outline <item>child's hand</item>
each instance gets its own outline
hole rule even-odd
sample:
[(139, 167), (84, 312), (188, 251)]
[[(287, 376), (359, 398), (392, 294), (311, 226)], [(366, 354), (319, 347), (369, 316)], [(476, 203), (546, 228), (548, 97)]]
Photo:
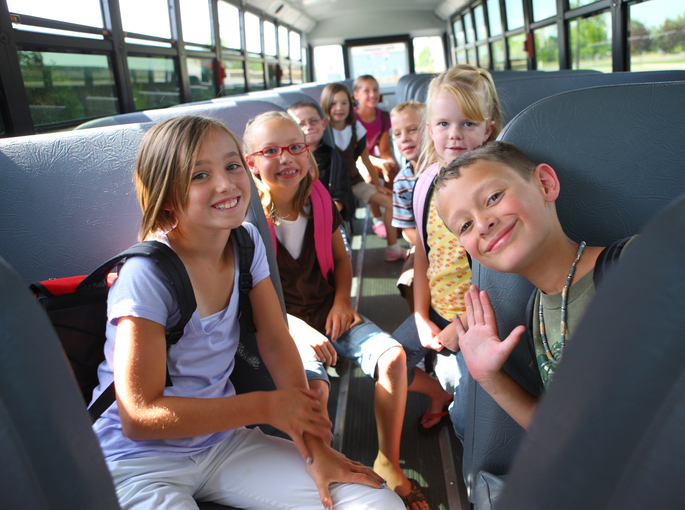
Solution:
[(342, 454), (319, 442), (308, 442), (312, 455), (312, 462), (307, 463), (307, 470), (318, 488), (321, 502), (324, 508), (333, 509), (329, 488), (332, 483), (353, 483), (362, 484), (376, 488), (384, 488), (383, 479), (371, 469), (347, 458)]
[(487, 382), (498, 374), (525, 330), (524, 326), (517, 326), (503, 342), (499, 339), (495, 314), (486, 292), (478, 292), (477, 286), (472, 286), (464, 297), (465, 302), (468, 331), (465, 331), (460, 321), (454, 321), (459, 339), (459, 344), (469, 371), (473, 378), (480, 383)]
[[(456, 325), (453, 323), (451, 323), (443, 329), (435, 338), (435, 341), (439, 343), (441, 346), (445, 347), (453, 352), (457, 352), (459, 349), (459, 336)], [(455, 322), (460, 322), (460, 318), (455, 316)]]
[(436, 339), (442, 330), (437, 325), (428, 319), (424, 319), (419, 313), (415, 313), (415, 318), (419, 337), (421, 344), (425, 347), (438, 351), (442, 350), (443, 345)]
[(383, 162), (383, 172), (385, 177), (387, 181), (393, 180), (395, 176), (399, 173), (400, 168), (398, 163), (394, 160), (388, 159)]
[(316, 335), (311, 337), (310, 344), (314, 352), (315, 358), (326, 367), (337, 364), (337, 352), (329, 339), (322, 335)]
[(375, 185), (377, 191), (385, 195), (388, 195), (392, 193), (392, 190), (386, 188), (379, 183)]
[(267, 423), (286, 433), (293, 440), (305, 460), (312, 455), (304, 441), (304, 434), (325, 440), (331, 436), (331, 421), (323, 415), (320, 399), (322, 395), (319, 391), (301, 388), (290, 388), (266, 392), (272, 399), (268, 405), (268, 419)]
[(349, 303), (341, 304), (335, 301), (327, 317), (325, 328), (326, 333), (331, 339), (334, 342), (344, 333), (353, 327), (361, 323), (361, 318)]

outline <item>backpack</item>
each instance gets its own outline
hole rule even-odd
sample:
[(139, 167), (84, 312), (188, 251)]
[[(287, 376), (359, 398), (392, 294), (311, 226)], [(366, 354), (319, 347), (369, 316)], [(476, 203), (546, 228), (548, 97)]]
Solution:
[[(318, 179), (314, 181), (310, 196), (312, 207), (312, 214), (314, 221), (314, 235), (317, 258), (323, 278), (329, 282), (333, 282), (334, 264), (332, 245), (333, 203), (330, 195), (323, 184)], [(277, 251), (277, 241), (273, 222), (269, 220), (269, 225), (273, 242), (274, 250)]]
[(419, 175), (414, 188), (412, 200), (412, 206), (418, 235), (423, 243), (426, 255), (428, 254), (430, 248), (427, 243), (426, 229), (428, 216), (428, 209), (436, 178), (440, 167), (439, 163), (436, 162), (428, 167)]
[[(138, 256), (147, 256), (159, 265), (171, 282), (173, 291), (182, 316), (166, 335), (167, 349), (181, 338), (186, 325), (197, 307), (191, 283), (185, 268), (178, 256), (169, 246), (157, 241), (144, 241), (133, 246), (107, 261), (87, 276), (78, 276), (49, 280), (32, 284), (30, 288), (38, 301), (46, 311), (56, 331), (86, 403), (91, 402), (93, 389), (99, 384), (97, 372), (98, 367), (104, 359), (104, 345), (106, 340), (107, 300), (109, 288), (117, 277), (111, 272), (127, 258)], [(240, 270), (239, 293), (239, 316), (242, 343), (244, 331), (252, 334), (256, 331), (253, 324), (249, 293), (252, 287), (252, 276), (250, 270), (254, 253), (254, 244), (245, 227), (241, 226), (232, 230), (231, 235), (239, 249)], [(93, 423), (115, 400), (115, 390), (113, 382), (88, 409)], [(173, 385), (167, 369), (166, 387)]]

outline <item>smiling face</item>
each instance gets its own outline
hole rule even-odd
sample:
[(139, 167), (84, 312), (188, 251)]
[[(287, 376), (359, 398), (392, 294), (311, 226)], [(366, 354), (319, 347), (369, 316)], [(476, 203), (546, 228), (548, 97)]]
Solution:
[(351, 105), (347, 94), (343, 91), (339, 91), (333, 95), (329, 114), (330, 114), (332, 126), (341, 131), (345, 126), (346, 120), (350, 113)]
[(463, 153), (475, 149), (489, 139), (494, 127), (494, 121), (475, 122), (465, 117), (454, 94), (448, 90), (443, 89), (436, 97), (432, 106), (432, 113), (427, 125), (437, 153), (443, 159), (443, 163), (446, 165)]
[(315, 108), (311, 106), (306, 106), (288, 111), (297, 121), (305, 136), (306, 143), (310, 146), (310, 150), (315, 150), (318, 146), (324, 134), (326, 126), (326, 121), (319, 115), (319, 111)]
[(191, 177), (187, 198), (184, 206), (173, 212), (177, 222), (177, 226), (180, 230), (193, 231), (217, 229), (223, 230), (237, 227), (245, 220), (250, 199), (250, 186), (248, 174), (233, 138), (224, 130), (213, 127), (208, 131), (200, 148)]
[[(309, 172), (309, 150), (295, 155), (284, 149), (280, 155), (275, 157), (266, 157), (260, 154), (251, 155), (246, 158), (250, 170), (264, 182), (274, 196), (281, 191), (288, 190), (295, 193), (300, 183)], [(268, 147), (277, 146), (284, 147), (304, 143), (304, 137), (298, 126), (291, 121), (279, 118), (262, 122), (254, 128), (252, 136), (252, 152), (260, 151)]]
[(493, 270), (522, 274), (535, 263), (537, 255), (544, 252), (543, 247), (555, 239), (557, 221), (554, 204), (559, 192), (559, 183), (553, 169), (547, 165), (538, 165), (530, 180), (526, 180), (519, 174), (502, 163), (487, 161), (479, 161), (462, 169), (460, 177), (449, 180), (438, 193), (438, 207), (445, 224), (454, 233), (471, 256), (481, 264)]
[(415, 165), (420, 155), (422, 134), (422, 116), (416, 111), (407, 109), (401, 113), (392, 116), (392, 133), (402, 156)]
[(372, 109), (376, 107), (380, 99), (380, 94), (378, 85), (375, 80), (364, 80), (359, 88), (354, 93), (354, 97), (359, 103), (360, 107), (367, 109)]

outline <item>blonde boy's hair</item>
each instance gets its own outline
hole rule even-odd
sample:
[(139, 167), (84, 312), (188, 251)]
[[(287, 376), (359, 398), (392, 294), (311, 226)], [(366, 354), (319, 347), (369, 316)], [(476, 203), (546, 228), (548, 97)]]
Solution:
[(419, 102), (412, 99), (404, 102), (397, 105), (391, 110), (390, 115), (391, 118), (400, 115), (409, 111), (417, 113), (420, 117), (422, 121), (422, 124), (425, 124), (426, 107), (425, 103)]
[[(486, 122), (495, 121), (494, 128), (487, 142), (495, 140), (502, 129), (502, 121), (501, 108), (493, 79), (488, 71), (468, 64), (459, 64), (438, 75), (431, 81), (427, 96), (426, 119), (430, 121), (433, 111), (433, 106), (438, 94), (444, 90), (451, 92), (456, 99), (464, 116), (474, 122)], [(422, 151), (417, 164), (417, 175), (424, 171), (427, 167), (439, 160), (439, 156), (436, 151), (428, 129), (424, 133), (424, 142)]]
[(321, 96), (321, 107), (329, 124), (332, 124), (332, 120), (330, 114), (333, 98), (338, 92), (344, 92), (348, 99), (350, 106), (348, 115), (345, 120), (345, 125), (353, 125), (356, 121), (356, 117), (354, 109), (355, 101), (350, 91), (344, 83), (330, 83), (324, 87)]
[(164, 121), (154, 126), (145, 134), (138, 152), (134, 177), (137, 194), (142, 212), (140, 237), (143, 241), (154, 233), (170, 231), (176, 224), (174, 211), (183, 209), (186, 205), (191, 181), (199, 152), (208, 133), (213, 129), (223, 130), (233, 140), (243, 165), (249, 175), (241, 149), (241, 144), (236, 135), (217, 119), (206, 117), (185, 115)]
[[(263, 113), (249, 120), (243, 137), (245, 150), (247, 154), (254, 153), (256, 149), (254, 145), (254, 132), (257, 127), (267, 122), (278, 120), (283, 120), (293, 125), (302, 135), (303, 144), (305, 141), (305, 137), (298, 124), (288, 113), (279, 111), (272, 111)], [(314, 157), (310, 151), (308, 151), (310, 169), (305, 178), (300, 181), (295, 199), (295, 207), (304, 217), (311, 217), (305, 213), (304, 208), (310, 195), (313, 184), (319, 175), (318, 167)], [(277, 211), (268, 187), (263, 181), (260, 174), (254, 174), (255, 182), (266, 217), (277, 225), (278, 223)]]

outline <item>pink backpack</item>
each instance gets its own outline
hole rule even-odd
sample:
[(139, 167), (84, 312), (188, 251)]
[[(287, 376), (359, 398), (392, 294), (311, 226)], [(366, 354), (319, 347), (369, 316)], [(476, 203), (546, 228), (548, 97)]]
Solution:
[(412, 205), (418, 236), (422, 241), (427, 255), (429, 248), (427, 244), (427, 235), (425, 235), (428, 213), (427, 209), (430, 202), (430, 198), (435, 180), (440, 167), (439, 163), (436, 162), (423, 171), (417, 180), (414, 188)]
[[(334, 263), (332, 249), (332, 243), (333, 203), (329, 193), (322, 183), (318, 179), (314, 181), (310, 196), (312, 207), (312, 213), (314, 221), (314, 228), (315, 248), (322, 275), (327, 281), (332, 282), (334, 270)], [(269, 225), (273, 242), (274, 250), (277, 251), (277, 242), (273, 223), (269, 220)]]

